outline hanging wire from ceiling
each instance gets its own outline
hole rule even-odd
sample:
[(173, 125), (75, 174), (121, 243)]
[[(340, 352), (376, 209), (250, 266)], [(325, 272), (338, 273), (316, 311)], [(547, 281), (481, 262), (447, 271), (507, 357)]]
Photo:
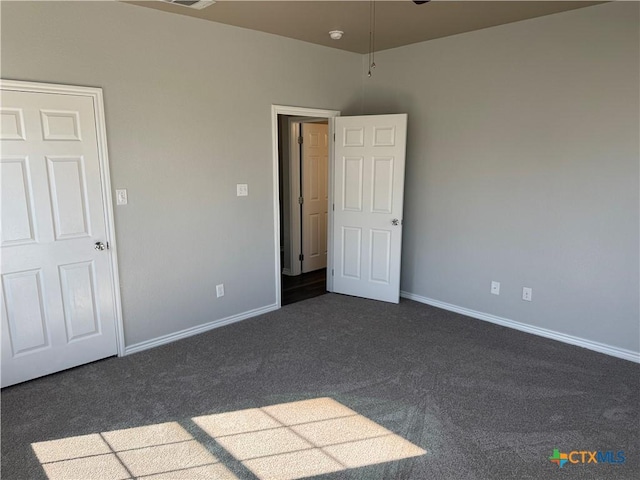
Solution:
[(375, 56), (375, 39), (376, 17), (376, 9), (375, 0), (370, 0), (369, 11), (369, 41), (368, 70), (368, 77), (372, 77), (372, 69), (376, 69)]

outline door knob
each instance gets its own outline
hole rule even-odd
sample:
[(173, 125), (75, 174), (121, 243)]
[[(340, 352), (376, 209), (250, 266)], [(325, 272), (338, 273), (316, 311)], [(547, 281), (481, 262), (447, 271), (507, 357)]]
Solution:
[(94, 246), (94, 249), (99, 250), (104, 250), (107, 248), (105, 244), (101, 242), (96, 242)]
[(399, 225), (400, 221), (399, 220), (394, 218), (394, 219), (391, 221), (392, 225), (396, 226)]

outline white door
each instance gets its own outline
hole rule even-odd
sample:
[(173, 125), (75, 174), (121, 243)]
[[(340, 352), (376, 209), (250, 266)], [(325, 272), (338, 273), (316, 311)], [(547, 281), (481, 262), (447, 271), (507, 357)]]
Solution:
[(327, 232), (328, 210), (328, 124), (302, 123), (302, 136), (303, 140), (302, 149), (302, 221), (302, 272), (305, 273), (327, 267)]
[[(1, 100), (1, 222), (0, 261), (2, 296), (2, 387), (10, 385), (117, 354), (114, 296), (104, 208), (94, 100), (91, 96), (3, 90)], [(96, 250), (96, 242), (101, 242), (106, 250)]]
[(399, 301), (403, 200), (407, 114), (348, 117), (336, 117), (335, 122), (334, 216), (333, 223), (333, 292), (395, 303)]

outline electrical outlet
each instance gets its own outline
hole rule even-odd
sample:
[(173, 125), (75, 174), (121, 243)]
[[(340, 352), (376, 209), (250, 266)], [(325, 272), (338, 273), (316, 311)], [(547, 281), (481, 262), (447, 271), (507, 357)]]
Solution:
[(217, 298), (224, 296), (224, 285), (222, 284), (218, 284), (220, 285), (216, 285), (216, 292)]
[(494, 281), (492, 281), (491, 284), (491, 291), (490, 289), (491, 294), (498, 295), (500, 294), (500, 282)]
[(522, 299), (526, 301), (532, 301), (532, 288), (530, 287), (523, 287), (522, 295)]

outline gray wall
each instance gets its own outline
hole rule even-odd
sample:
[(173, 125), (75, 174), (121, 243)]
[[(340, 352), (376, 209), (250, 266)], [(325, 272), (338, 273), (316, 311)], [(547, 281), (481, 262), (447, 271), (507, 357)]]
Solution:
[[(407, 112), (409, 116), (402, 279), (402, 289), (420, 296), (633, 351), (640, 351), (639, 312), (639, 19), (637, 2), (616, 2), (414, 45), (377, 54), (375, 76), (365, 81), (364, 105), (367, 113)], [(533, 302), (521, 301), (522, 286), (533, 287)], [(501, 296), (489, 295), (491, 279), (501, 281)]]
[[(360, 56), (274, 36), (114, 2), (2, 2), (2, 78), (103, 87), (113, 188), (128, 188), (129, 205), (114, 207), (118, 247), (126, 343), (130, 345), (275, 303), (271, 113), (272, 104), (338, 109), (358, 113), (360, 108)], [(249, 183), (249, 198), (235, 197), (236, 183)], [(215, 299), (215, 284), (225, 283), (225, 298)]]
[[(115, 210), (127, 345), (275, 303), (270, 107), (273, 103), (342, 110), (343, 114), (374, 113), (409, 112), (402, 289), (421, 296), (634, 351), (639, 351), (639, 294), (638, 5), (633, 2), (607, 4), (377, 53), (374, 78), (364, 77), (364, 57), (273, 36), (117, 3), (2, 2), (2, 77), (104, 87), (113, 188), (129, 188), (130, 205)], [(235, 198), (235, 183), (249, 183), (250, 197)], [(522, 285), (533, 287), (533, 303), (520, 301)], [(215, 284), (225, 282), (226, 295), (221, 301), (214, 298)], [(501, 296), (489, 295), (490, 280), (502, 282)]]

